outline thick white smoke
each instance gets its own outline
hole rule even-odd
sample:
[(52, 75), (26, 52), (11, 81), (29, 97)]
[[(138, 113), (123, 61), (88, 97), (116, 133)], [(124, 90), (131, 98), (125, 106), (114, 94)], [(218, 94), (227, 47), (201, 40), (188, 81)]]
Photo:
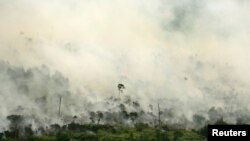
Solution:
[[(1, 93), (0, 124), (4, 125), (6, 117), (19, 107), (36, 107), (35, 112), (29, 112), (49, 117), (53, 117), (57, 107), (58, 97), (55, 93), (67, 92), (68, 98), (62, 100), (72, 115), (82, 113), (88, 108), (88, 102), (93, 103), (101, 101), (110, 96), (118, 96), (117, 83), (123, 83), (127, 87), (124, 94), (137, 98), (146, 110), (149, 104), (155, 105), (159, 102), (165, 108), (174, 109), (175, 115), (182, 116), (183, 113), (191, 121), (193, 114), (199, 113), (210, 118), (206, 114), (211, 107), (219, 107), (231, 113), (238, 112), (243, 116), (245, 111), (249, 111), (250, 66), (248, 62), (250, 49), (249, 44), (250, 20), (248, 15), (250, 11), (250, 2), (246, 0), (213, 0), (209, 1), (201, 0), (183, 0), (179, 1), (165, 0), (125, 0), (109, 0), (105, 1), (99, 0), (45, 0), (41, 1), (21, 0), (0, 0), (0, 59), (11, 64), (3, 67), (19, 71), (11, 67), (23, 68), (24, 74), (27, 70), (44, 65), (48, 68), (49, 74), (36, 76), (53, 76), (57, 70), (61, 73), (66, 85), (54, 91), (56, 82), (45, 88), (47, 92), (42, 93), (42, 83), (46, 83), (46, 80), (26, 79), (32, 82), (16, 82), (11, 78), (12, 74), (1, 73)], [(41, 97), (48, 94), (50, 102), (43, 105), (52, 111), (46, 112), (41, 112), (44, 108), (39, 109), (35, 100)], [(20, 95), (17, 86), (22, 83), (28, 86), (30, 95)], [(236, 115), (228, 117), (227, 121), (236, 122)], [(96, 105), (96, 110), (106, 110), (101, 106)]]

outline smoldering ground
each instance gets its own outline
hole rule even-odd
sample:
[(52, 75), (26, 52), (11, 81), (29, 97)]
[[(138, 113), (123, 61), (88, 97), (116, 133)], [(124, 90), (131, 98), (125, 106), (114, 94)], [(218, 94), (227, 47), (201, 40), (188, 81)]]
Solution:
[(0, 57), (3, 61), (1, 65), (1, 103), (0, 122), (2, 127), (7, 127), (6, 116), (13, 114), (19, 114), (37, 117), (43, 123), (62, 122), (57, 119), (58, 101), (58, 95), (64, 95), (62, 113), (65, 117), (76, 115), (84, 117), (88, 117), (88, 111), (107, 111), (103, 105), (105, 98), (112, 96), (118, 97), (117, 84), (122, 83), (126, 85), (124, 95), (128, 95), (139, 101), (141, 108), (145, 111), (150, 111), (149, 104), (153, 105), (154, 113), (157, 103), (160, 103), (163, 111), (163, 121), (173, 123), (192, 124), (194, 114), (209, 119), (217, 118), (222, 116), (229, 122), (236, 123), (237, 119), (249, 123), (249, 71), (249, 31), (250, 20), (248, 15), (250, 4), (247, 0), (236, 1), (232, 0), (211, 1), (199, 0), (165, 1), (161, 0), (151, 1), (127, 0), (129, 1), (115, 0), (102, 1), (98, 0), (89, 1), (67, 0), (40, 1), (18, 0), (11, 1), (0, 0)]

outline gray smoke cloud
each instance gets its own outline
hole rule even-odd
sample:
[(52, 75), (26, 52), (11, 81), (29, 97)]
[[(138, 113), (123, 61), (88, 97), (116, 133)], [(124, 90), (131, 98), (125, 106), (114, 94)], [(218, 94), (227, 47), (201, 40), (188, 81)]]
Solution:
[(250, 49), (249, 44), (250, 20), (248, 15), (250, 11), (250, 2), (246, 0), (213, 0), (209, 1), (201, 0), (185, 0), (177, 1), (165, 0), (145, 1), (137, 0), (109, 0), (105, 1), (97, 0), (45, 0), (41, 1), (19, 0), (0, 0), (0, 59), (3, 60), (1, 64), (1, 92), (0, 123), (3, 128), (7, 126), (6, 115), (17, 113), (22, 109), (29, 115), (35, 115), (53, 121), (45, 121), (52, 124), (57, 119), (58, 99), (59, 94), (63, 94), (64, 116), (79, 115), (86, 116), (88, 110), (105, 110), (102, 103), (106, 97), (118, 96), (117, 83), (123, 83), (127, 87), (123, 95), (128, 95), (138, 100), (146, 111), (149, 104), (154, 105), (160, 104), (165, 111), (164, 122), (181, 122), (192, 121), (195, 113), (212, 120), (213, 110), (208, 115), (210, 107), (215, 107), (224, 111), (223, 115), (227, 121), (235, 123), (238, 118), (249, 117), (249, 106), (250, 66), (248, 62)]

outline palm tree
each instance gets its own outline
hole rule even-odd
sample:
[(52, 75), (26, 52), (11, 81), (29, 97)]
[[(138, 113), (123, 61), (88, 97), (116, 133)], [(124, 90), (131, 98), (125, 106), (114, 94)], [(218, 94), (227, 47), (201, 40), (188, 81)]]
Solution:
[(123, 84), (119, 83), (117, 87), (118, 87), (119, 95), (120, 98), (120, 94), (123, 93), (123, 89), (125, 89), (125, 86)]

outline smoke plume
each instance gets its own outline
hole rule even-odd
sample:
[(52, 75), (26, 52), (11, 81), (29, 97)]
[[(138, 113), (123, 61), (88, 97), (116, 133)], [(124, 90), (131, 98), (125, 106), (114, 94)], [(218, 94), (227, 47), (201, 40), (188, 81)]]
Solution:
[[(6, 128), (8, 124), (6, 117), (12, 114), (26, 115), (30, 120), (38, 125), (46, 123), (63, 122), (57, 118), (59, 96), (62, 96), (62, 113), (64, 117), (77, 115), (81, 117), (87, 117), (89, 111), (106, 111), (105, 102), (106, 97), (118, 97), (117, 83), (121, 83), (126, 86), (122, 98), (127, 96), (131, 97), (140, 103), (140, 108), (145, 111), (150, 111), (149, 105), (153, 105), (152, 112), (156, 114), (156, 109), (158, 102), (163, 112), (162, 120), (166, 122), (187, 124), (194, 120), (199, 126), (199, 117), (212, 120), (223, 116), (226, 121), (236, 123), (238, 119), (248, 123), (250, 106), (249, 101), (250, 74), (249, 55), (250, 50), (249, 45), (250, 21), (249, 17), (250, 7), (250, 2), (246, 0), (213, 0), (209, 1), (201, 0), (183, 0), (179, 1), (165, 0), (125, 0), (109, 0), (105, 1), (97, 0), (45, 0), (41, 1), (21, 0), (0, 0), (0, 60), (0, 103), (0, 127)], [(136, 110), (131, 107), (130, 111)]]

